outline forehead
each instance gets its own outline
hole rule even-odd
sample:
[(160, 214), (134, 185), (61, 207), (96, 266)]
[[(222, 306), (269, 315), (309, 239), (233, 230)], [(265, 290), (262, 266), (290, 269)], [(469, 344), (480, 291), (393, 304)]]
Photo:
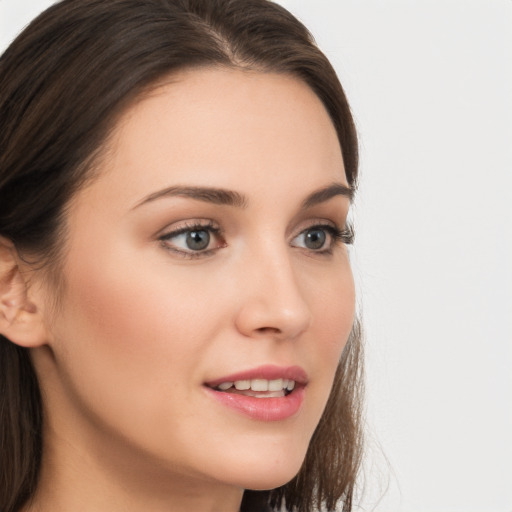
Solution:
[(125, 191), (129, 202), (137, 203), (141, 196), (175, 184), (197, 184), (238, 190), (248, 194), (264, 190), (289, 188), (291, 184), (306, 190), (334, 182), (346, 182), (341, 152), (335, 129), (321, 101), (305, 83), (289, 75), (240, 70), (207, 68), (182, 72), (161, 83), (134, 105), (121, 117), (111, 136), (107, 156), (101, 164), (99, 185)]

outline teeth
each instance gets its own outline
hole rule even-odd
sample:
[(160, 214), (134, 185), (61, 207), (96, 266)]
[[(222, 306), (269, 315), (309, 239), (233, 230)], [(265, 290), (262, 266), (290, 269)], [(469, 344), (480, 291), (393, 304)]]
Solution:
[(275, 379), (277, 380), (272, 380), (268, 381), (268, 390), (271, 391), (281, 391), (283, 388), (283, 379)]
[(238, 381), (235, 381), (234, 385), (237, 390), (247, 390), (251, 388), (251, 381), (249, 380), (242, 380)]
[(224, 382), (217, 386), (217, 389), (221, 391), (226, 391), (234, 386), (238, 390), (243, 391), (250, 390), (258, 392), (273, 392), (285, 390), (292, 391), (295, 386), (295, 381), (287, 379), (276, 379), (272, 380), (260, 379), (254, 379), (250, 380), (241, 380), (233, 382)]
[(269, 381), (264, 379), (252, 379), (251, 382), (251, 389), (254, 391), (268, 391), (268, 387)]

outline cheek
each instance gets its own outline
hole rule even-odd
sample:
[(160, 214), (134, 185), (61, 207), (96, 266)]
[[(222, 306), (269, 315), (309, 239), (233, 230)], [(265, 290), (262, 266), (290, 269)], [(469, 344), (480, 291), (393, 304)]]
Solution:
[[(54, 349), (61, 371), (65, 376), (67, 388), (84, 402), (84, 409), (92, 409), (107, 422), (119, 425), (132, 425), (135, 411), (147, 420), (164, 423), (166, 408), (179, 408), (192, 392), (192, 384), (200, 377), (196, 375), (198, 355), (204, 350), (205, 340), (209, 339), (215, 329), (215, 323), (205, 321), (204, 309), (191, 294), (181, 294), (182, 284), (152, 270), (152, 266), (128, 259), (116, 258), (115, 262), (100, 256), (83, 261), (67, 272), (67, 299), (64, 303), (64, 308), (55, 325), (55, 338)], [(178, 388), (183, 391), (179, 393), (172, 392)]]
[(351, 332), (355, 316), (355, 288), (351, 269), (346, 261), (341, 265), (336, 266), (334, 270), (328, 274), (316, 275), (311, 279), (306, 280), (303, 285), (303, 295), (307, 297), (312, 314), (312, 323), (309, 334), (301, 345), (302, 357), (311, 363), (311, 367), (315, 369), (311, 379), (308, 401), (311, 412), (311, 429), (315, 428), (326, 404), (331, 391), (335, 374), (338, 364)]
[[(317, 283), (309, 283), (310, 299), (313, 321), (313, 328), (318, 334), (319, 343), (328, 358), (337, 354), (340, 355), (348, 339), (355, 317), (355, 287), (351, 267), (347, 264), (339, 268), (329, 276), (323, 279), (324, 287), (318, 287)], [(334, 357), (335, 361), (340, 357)]]
[(197, 338), (198, 325), (206, 326), (203, 319), (202, 325), (199, 321), (201, 310), (200, 305), (185, 294), (179, 292), (179, 287), (175, 281), (171, 287), (168, 281), (161, 277), (157, 278), (142, 267), (122, 269), (118, 267), (116, 271), (93, 268), (89, 271), (74, 276), (69, 293), (71, 310), (66, 317), (69, 323), (66, 330), (75, 340), (78, 346), (82, 345), (88, 352), (92, 347), (95, 354), (104, 354), (123, 361), (133, 371), (137, 368), (144, 368), (145, 363), (160, 365), (169, 360), (166, 356), (172, 356), (171, 360), (178, 366), (185, 363), (188, 354), (197, 349), (200, 342)]

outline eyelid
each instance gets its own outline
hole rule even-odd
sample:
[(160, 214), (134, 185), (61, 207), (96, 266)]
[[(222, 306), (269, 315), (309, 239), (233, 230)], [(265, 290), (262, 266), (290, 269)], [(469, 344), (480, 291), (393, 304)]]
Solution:
[(167, 237), (176, 236), (182, 233), (196, 229), (205, 229), (220, 230), (220, 226), (211, 219), (205, 218), (191, 218), (193, 219), (188, 219), (171, 223), (161, 230), (159, 232), (156, 236), (157, 239), (163, 239)]
[(330, 226), (337, 228), (338, 224), (334, 221), (324, 218), (314, 218), (316, 219), (311, 219), (304, 222), (300, 224), (299, 228), (297, 228), (297, 235), (301, 233), (305, 230), (313, 228), (313, 227)]

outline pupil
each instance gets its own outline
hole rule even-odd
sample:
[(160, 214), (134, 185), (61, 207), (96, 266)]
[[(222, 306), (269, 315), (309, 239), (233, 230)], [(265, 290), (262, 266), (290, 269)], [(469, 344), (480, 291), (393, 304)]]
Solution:
[(325, 232), (321, 230), (315, 229), (316, 230), (311, 230), (306, 233), (306, 239), (305, 244), (307, 248), (314, 249), (321, 249), (324, 245), (326, 240), (326, 236)]
[(192, 231), (187, 234), (186, 242), (189, 249), (194, 250), (202, 250), (207, 248), (210, 240), (210, 236), (209, 232), (205, 230), (199, 231)]

